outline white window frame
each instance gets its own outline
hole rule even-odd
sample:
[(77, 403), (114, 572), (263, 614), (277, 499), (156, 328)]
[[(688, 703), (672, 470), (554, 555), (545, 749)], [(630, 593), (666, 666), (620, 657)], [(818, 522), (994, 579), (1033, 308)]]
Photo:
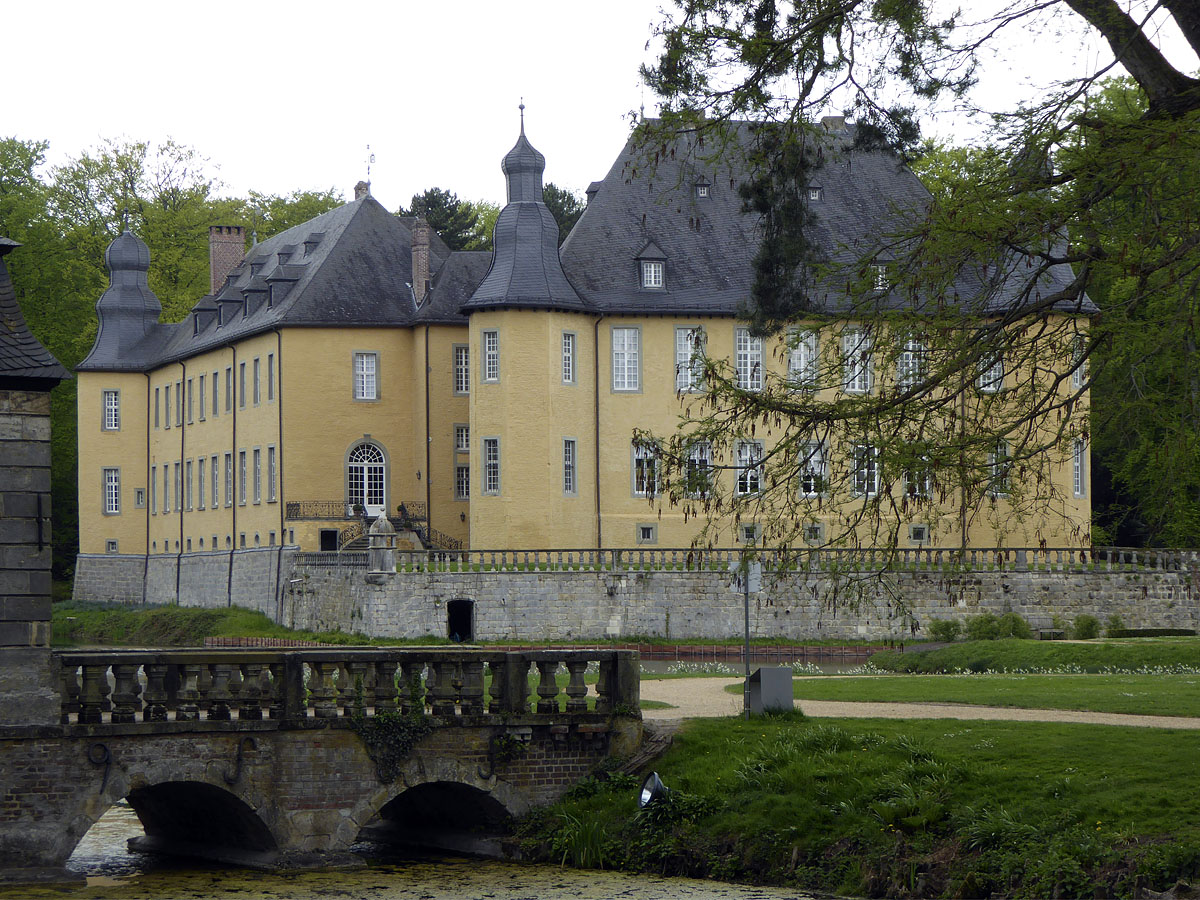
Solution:
[(246, 449), (240, 449), (238, 453), (238, 506), (245, 506), (248, 498), (248, 455)]
[(928, 463), (924, 458), (919, 468), (909, 469), (904, 472), (904, 491), (906, 497), (914, 499), (928, 499), (932, 496), (933, 482)]
[(194, 504), (194, 462), (191, 458), (185, 461), (185, 484), (186, 488), (185, 495), (185, 510), (192, 511)]
[(632, 492), (634, 496), (651, 498), (658, 495), (660, 470), (659, 461), (660, 451), (658, 447), (644, 444), (633, 444), (631, 473), (632, 477)]
[(648, 290), (663, 290), (665, 286), (665, 262), (661, 260), (642, 260), (640, 265), (641, 277), (641, 288)]
[(154, 388), (154, 429), (160, 429), (160, 401), (161, 399), (159, 386)]
[(119, 467), (106, 467), (102, 469), (103, 509), (105, 515), (121, 515), (121, 471)]
[(467, 464), (457, 464), (455, 468), (455, 500), (464, 501), (469, 500), (470, 496), (470, 466)]
[(219, 415), (219, 370), (212, 373), (212, 416), (216, 419)]
[(196, 468), (197, 476), (197, 489), (196, 493), (197, 501), (197, 509), (202, 510), (206, 509), (206, 488), (207, 458), (203, 456), (197, 458), (197, 464)]
[(1078, 438), (1073, 441), (1072, 467), (1073, 473), (1073, 493), (1075, 498), (1085, 498), (1088, 494), (1087, 463), (1087, 443), (1083, 438)]
[(198, 418), (201, 421), (205, 421), (207, 408), (207, 392), (206, 388), (207, 380), (207, 373), (202, 373), (199, 377), (199, 387), (198, 391), (199, 395), (198, 409), (199, 413)]
[(378, 369), (378, 353), (374, 351), (355, 351), (353, 357), (353, 400), (358, 401), (371, 402), (379, 400)]
[(172, 409), (171, 396), (172, 386), (168, 382), (164, 387), (164, 430), (169, 430), (172, 426), (172, 417), (173, 413)]
[(823, 496), (826, 492), (828, 484), (828, 458), (826, 446), (822, 441), (808, 441), (801, 444), (799, 465), (799, 496), (810, 498)]
[(985, 393), (996, 393), (1003, 390), (1005, 377), (1005, 362), (1004, 355), (1001, 350), (990, 360), (981, 362), (976, 381), (978, 391)]
[(454, 425), (455, 452), (469, 452), (470, 448), (470, 425), (460, 423)]
[(163, 515), (167, 515), (171, 512), (170, 493), (170, 464), (165, 462), (162, 465), (163, 484), (162, 499), (162, 505), (161, 510)]
[(794, 390), (812, 390), (817, 387), (819, 370), (819, 336), (816, 330), (809, 329), (792, 332), (788, 358), (788, 379), (790, 387)]
[(246, 361), (239, 362), (238, 382), (239, 398), (239, 409), (244, 409), (247, 405), (247, 374)]
[(575, 332), (562, 331), (562, 384), (577, 384), (576, 360), (577, 336)]
[(763, 465), (764, 447), (762, 441), (739, 441), (735, 449), (737, 465), (737, 475), (735, 492), (737, 496), (750, 496), (760, 494), (763, 489)]
[(149, 487), (150, 513), (156, 516), (158, 512), (157, 505), (158, 494), (157, 483), (157, 465), (151, 465), (150, 470)]
[(874, 343), (868, 330), (861, 328), (847, 328), (842, 333), (842, 344), (844, 371), (843, 378), (843, 388), (846, 393), (863, 394), (870, 393), (874, 385), (872, 352)]
[(635, 525), (635, 545), (648, 545), (657, 544), (658, 538), (657, 525), (653, 523), (639, 523)]
[(490, 496), (498, 496), (501, 492), (501, 450), (499, 437), (484, 437), (481, 442), (481, 451), (483, 480), (481, 493)]
[(921, 383), (925, 379), (926, 349), (923, 341), (916, 337), (910, 336), (902, 342), (899, 354), (897, 358), (896, 381), (897, 387), (903, 390), (911, 389)]
[(224, 506), (227, 508), (232, 507), (233, 503), (234, 483), (233, 456), (233, 452), (224, 452), (224, 476), (225, 498)]
[(678, 393), (699, 392), (704, 390), (704, 362), (705, 332), (702, 326), (677, 326), (675, 330), (676, 377), (675, 388)]
[(275, 502), (277, 499), (276, 489), (277, 473), (277, 451), (275, 445), (268, 445), (267, 450), (267, 502)]
[(262, 456), (260, 447), (253, 447), (252, 452), (253, 494), (253, 503), (256, 505), (261, 504), (262, 498)]
[(751, 335), (749, 328), (735, 328), (735, 364), (737, 376), (737, 388), (747, 391), (761, 391), (763, 384), (763, 341), (761, 337)]
[(194, 424), (194, 378), (188, 378), (186, 385), (186, 420), (189, 425)]
[(174, 462), (174, 490), (175, 494), (174, 511), (178, 512), (182, 510), (183, 500), (182, 462), (178, 460)]
[(563, 438), (562, 468), (563, 476), (563, 492), (565, 496), (578, 496), (578, 460), (577, 441), (573, 438)]
[(273, 402), (275, 398), (275, 358), (273, 352), (267, 355), (267, 373), (266, 377), (267, 391), (267, 398), (268, 402)]
[(102, 430), (109, 431), (121, 431), (120, 391), (115, 389), (105, 389), (102, 393)]
[(452, 350), (453, 384), (453, 393), (457, 395), (468, 395), (470, 391), (470, 367), (469, 362), (470, 358), (469, 345), (465, 344), (454, 344)]
[(495, 329), (481, 330), (481, 342), (483, 361), (481, 369), (481, 381), (485, 383), (498, 383), (500, 379), (500, 358), (499, 331)]
[(184, 398), (183, 391), (183, 384), (182, 380), (177, 380), (175, 384), (176, 390), (175, 419), (175, 425), (182, 428), (183, 422), (183, 402)]
[(712, 491), (714, 475), (712, 463), (712, 444), (707, 441), (699, 441), (694, 443), (689, 447), (685, 475), (685, 489), (688, 496), (694, 498), (705, 498)]
[(225, 370), (225, 412), (229, 414), (232, 410), (234, 400), (233, 395), (233, 370), (232, 366), (227, 366)]
[(612, 392), (629, 393), (640, 392), (640, 344), (641, 328), (636, 326), (615, 326), (611, 328)]
[(261, 358), (256, 356), (253, 360), (253, 405), (258, 407), (261, 403)]
[(857, 497), (870, 497), (878, 495), (880, 486), (879, 448), (869, 444), (853, 444), (851, 450), (851, 461), (853, 476), (852, 494)]
[(215, 453), (211, 458), (211, 483), (210, 487), (211, 497), (210, 507), (215, 510), (220, 506), (220, 459)]
[(1083, 389), (1087, 382), (1087, 362), (1086, 355), (1087, 338), (1080, 333), (1073, 336), (1072, 347), (1072, 362), (1074, 367), (1071, 374), (1071, 383), (1072, 389), (1079, 391)]
[(1010, 489), (1011, 469), (1011, 459), (1007, 442), (1001, 439), (996, 445), (995, 449), (988, 454), (988, 465), (989, 475), (988, 494), (992, 497), (1003, 497), (1008, 495)]

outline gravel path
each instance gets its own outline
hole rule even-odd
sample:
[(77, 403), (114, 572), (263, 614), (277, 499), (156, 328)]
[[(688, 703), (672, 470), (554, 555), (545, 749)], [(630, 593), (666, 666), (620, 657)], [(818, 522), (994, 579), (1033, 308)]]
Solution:
[[(1080, 723), (1182, 729), (1200, 729), (1200, 718), (1147, 715), (1134, 715), (1068, 710), (993, 707), (948, 703), (927, 704), (798, 700), (797, 705), (806, 715), (814, 717), (860, 718), (995, 720)], [(711, 677), (642, 681), (641, 698), (670, 704), (674, 708), (643, 710), (643, 718), (657, 720), (740, 715), (743, 710), (741, 694), (728, 693), (723, 689), (730, 684), (742, 685), (742, 680)]]

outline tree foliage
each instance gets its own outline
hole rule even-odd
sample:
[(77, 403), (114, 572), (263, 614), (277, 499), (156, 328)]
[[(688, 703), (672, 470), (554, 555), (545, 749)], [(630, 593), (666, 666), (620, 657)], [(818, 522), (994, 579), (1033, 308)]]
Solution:
[[(746, 208), (763, 223), (749, 318), (756, 332), (778, 338), (779, 353), (790, 354), (810, 326), (827, 335), (862, 327), (883, 377), (873, 391), (829, 396), (784, 378), (765, 377), (761, 390), (746, 390), (728, 364), (705, 358), (703, 393), (685, 404), (684, 423), (674, 436), (640, 435), (662, 451), (670, 500), (709, 520), (766, 520), (768, 544), (800, 546), (808, 516), (837, 513), (829, 543), (898, 545), (901, 524), (935, 507), (956, 506), (963, 535), (969, 518), (994, 517), (998, 535), (1050, 510), (1066, 510), (1069, 500), (1050, 480), (1050, 466), (1064, 464), (1078, 441), (1094, 441), (1124, 488), (1180, 513), (1149, 528), (1157, 539), (1200, 544), (1194, 439), (1195, 345), (1200, 241), (1193, 189), (1200, 152), (1200, 82), (1167, 60), (1158, 43), (1164, 23), (1200, 52), (1200, 10), (1185, 0), (1160, 3), (1160, 20), (1136, 20), (1113, 0), (1002, 3), (973, 20), (935, 16), (932, 2), (686, 0), (658, 27), (664, 51), (643, 76), (661, 97), (661, 118), (640, 129), (648, 156), (685, 134), (709, 156), (736, 154), (751, 174), (742, 188)], [(1041, 28), (1057, 14), (1104, 37), (1143, 99), (1122, 112), (1103, 99), (1107, 66), (1088, 71), (1030, 104), (998, 113), (985, 150), (942, 154), (925, 169), (936, 183), (927, 208), (842, 260), (820, 259), (806, 241), (813, 214), (796, 200), (818, 162), (806, 153), (822, 138), (817, 118), (836, 102), (854, 119), (853, 146), (914, 157), (919, 151), (919, 113), (940, 97), (965, 95), (973, 85), (979, 55), (1000, 31)], [(761, 492), (738, 491), (736, 446), (766, 436)], [(697, 442), (712, 443), (716, 469), (732, 469), (704, 493), (688, 488)], [(810, 375), (814, 387), (842, 384), (848, 363), (844, 347), (821, 352)], [(829, 466), (822, 490), (796, 504), (819, 448), (837, 445), (842, 463)], [(1130, 435), (1132, 407), (1109, 406), (1089, 415), (1086, 390), (1094, 381), (1096, 406), (1123, 394), (1136, 397), (1146, 427)], [(813, 279), (843, 286), (847, 300), (837, 312), (811, 307)], [(880, 489), (863, 497), (858, 447), (875, 447)], [(1085, 309), (1089, 295), (1104, 309), (1089, 331), (1081, 317), (1055, 314), (1063, 309)], [(1006, 391), (988, 391), (981, 378), (1002, 357)], [(765, 123), (749, 146), (733, 137), (742, 119)], [(980, 287), (971, 298), (954, 295), (964, 272), (976, 275)], [(1152, 407), (1165, 401), (1175, 411), (1154, 421)], [(1112, 426), (1094, 439), (1092, 419)], [(1167, 349), (1153, 335), (1172, 335)], [(915, 365), (919, 378), (900, 377)]]
[(451, 250), (463, 250), (476, 249), (474, 243), (479, 240), (478, 229), (478, 213), (470, 202), (460, 200), (455, 193), (434, 187), (413, 196), (409, 206), (400, 210), (399, 215), (423, 217)]
[(559, 227), (559, 245), (563, 243), (583, 212), (586, 205), (576, 193), (558, 186), (551, 182), (545, 185), (543, 191), (543, 201), (554, 217)]

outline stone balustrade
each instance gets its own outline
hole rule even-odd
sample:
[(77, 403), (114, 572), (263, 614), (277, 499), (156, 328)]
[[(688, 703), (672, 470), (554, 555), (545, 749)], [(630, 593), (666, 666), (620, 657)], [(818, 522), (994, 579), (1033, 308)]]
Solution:
[[(536, 717), (568, 718), (586, 714), (636, 714), (639, 701), (639, 670), (636, 652), (624, 650), (489, 651), (484, 649), (333, 648), (317, 650), (176, 650), (77, 651), (56, 653), (62, 701), (60, 722), (65, 726), (123, 725), (173, 722), (204, 723), (278, 723), (278, 727), (303, 727), (325, 721), (396, 711), (434, 717), (434, 724), (485, 724), (491, 718)], [(593, 684), (584, 677), (591, 670), (599, 676)], [(536, 680), (531, 700), (530, 673)]]
[[(768, 572), (875, 572), (880, 570), (946, 573), (993, 571), (1057, 571), (1062, 572), (1177, 571), (1200, 567), (1200, 550), (1137, 548), (977, 548), (955, 549), (911, 548), (795, 548), (789, 551), (762, 549), (755, 554)], [(635, 548), (631, 549), (527, 550), (455, 550), (403, 551), (397, 553), (397, 570), (402, 573), (449, 572), (484, 572), (495, 573), (597, 571), (726, 571), (740, 562), (743, 552), (738, 549), (670, 548)], [(297, 564), (321, 565), (328, 554), (307, 553), (298, 556)], [(343, 565), (361, 562), (341, 560)]]

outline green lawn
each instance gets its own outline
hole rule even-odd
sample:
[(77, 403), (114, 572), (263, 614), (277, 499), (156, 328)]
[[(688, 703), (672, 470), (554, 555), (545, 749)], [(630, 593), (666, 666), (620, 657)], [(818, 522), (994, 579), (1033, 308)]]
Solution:
[(974, 704), (988, 706), (1080, 710), (1117, 713), (1181, 716), (1200, 716), (1200, 675), (988, 675), (954, 676), (940, 675), (871, 676), (798, 678), (793, 684), (795, 698), (815, 700)]
[(779, 883), (844, 895), (899, 896), (1134, 896), (1136, 877), (1148, 889), (1161, 891), (1200, 872), (1200, 732), (1039, 723), (853, 720), (812, 720), (788, 716), (745, 722), (737, 718), (690, 721), (655, 767), (672, 793), (668, 800), (639, 813), (635, 803), (637, 778), (584, 784), (552, 809), (534, 815), (526, 827), (526, 848), (549, 860), (673, 874)]

